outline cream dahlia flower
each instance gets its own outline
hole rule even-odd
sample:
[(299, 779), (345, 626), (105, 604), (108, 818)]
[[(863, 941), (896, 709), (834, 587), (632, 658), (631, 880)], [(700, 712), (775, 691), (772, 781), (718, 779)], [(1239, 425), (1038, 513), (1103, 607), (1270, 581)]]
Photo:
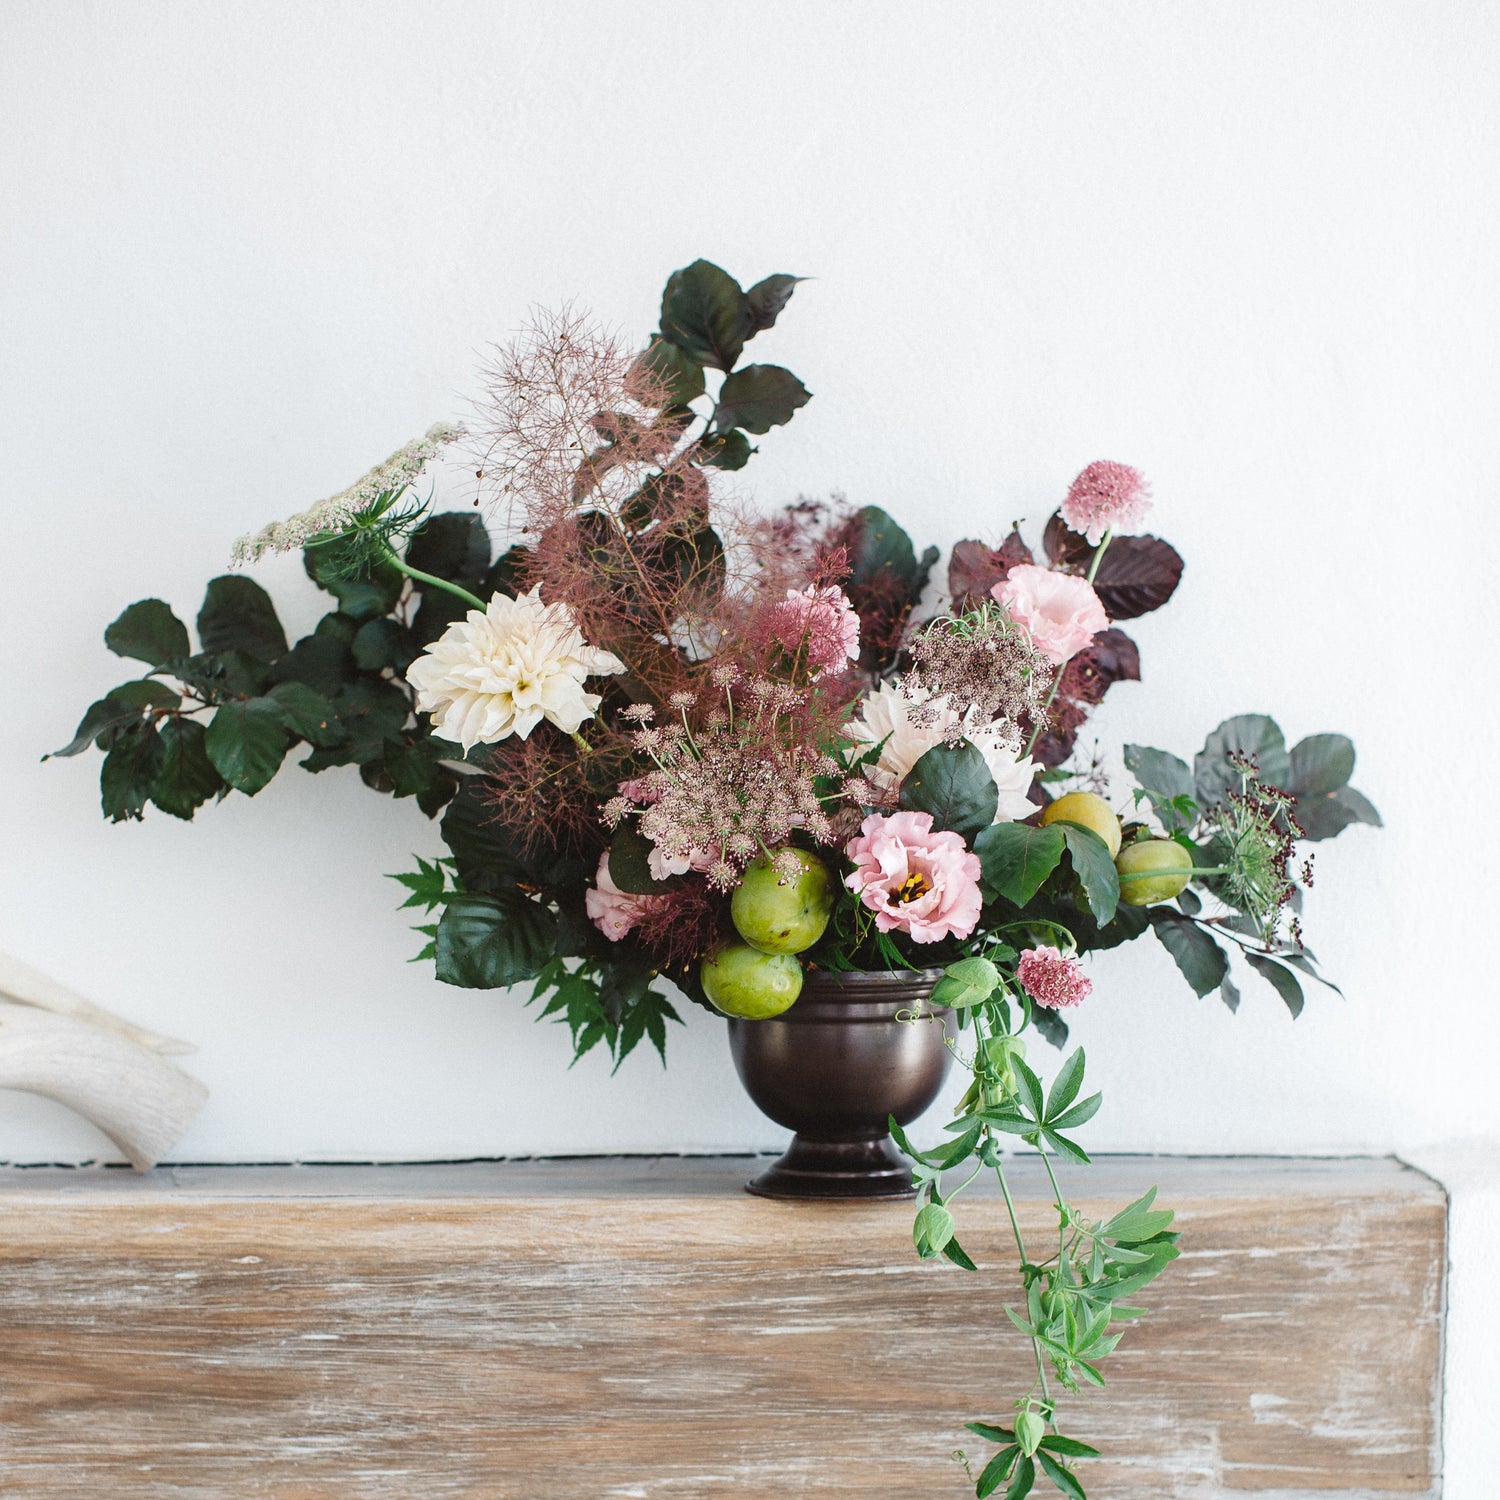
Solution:
[(1024, 818), (1036, 809), (1026, 795), (1040, 766), (1020, 754), (1013, 739), (1006, 736), (1003, 724), (977, 724), (972, 713), (960, 714), (944, 696), (933, 700), (925, 688), (905, 689), (887, 682), (863, 699), (858, 716), (843, 727), (850, 739), (870, 745), (886, 741), (877, 762), (866, 767), (863, 774), (878, 789), (894, 794), (903, 779), (925, 752), (940, 744), (966, 737), (981, 752), (999, 793), (995, 822), (1006, 822)]
[(494, 743), (516, 734), (524, 740), (544, 717), (570, 735), (595, 714), (602, 698), (583, 689), (587, 676), (621, 673), (627, 668), (614, 654), (588, 646), (566, 606), (543, 604), (538, 587), (516, 599), (496, 592), (486, 610), (471, 609), (464, 620), (455, 622), (408, 667), (407, 680), (417, 691), (417, 709), (432, 715), (434, 733), (470, 749), (475, 743)]

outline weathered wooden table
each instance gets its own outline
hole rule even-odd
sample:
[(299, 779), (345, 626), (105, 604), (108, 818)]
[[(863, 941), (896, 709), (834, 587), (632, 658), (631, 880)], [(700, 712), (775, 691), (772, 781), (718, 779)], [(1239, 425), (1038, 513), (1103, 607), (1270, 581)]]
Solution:
[[(785, 1205), (744, 1196), (747, 1159), (621, 1159), (424, 1166), (162, 1168), (142, 1179), (117, 1170), (0, 1169), (0, 1493), (12, 1500), (46, 1496), (549, 1500), (778, 1500), (800, 1496), (919, 1500), (973, 1494), (952, 1457), (968, 1418), (998, 1419), (1024, 1378), (1027, 1352), (1000, 1309), (1012, 1289), (1013, 1259), (998, 1197), (966, 1204), (960, 1229), (986, 1275), (914, 1259), (908, 1205)], [(1149, 1291), (1150, 1313), (1112, 1357), (1109, 1390), (1074, 1403), (1067, 1428), (1107, 1453), (1081, 1471), (1093, 1500), (1182, 1500), (1246, 1493), (1274, 1500), (1437, 1496), (1446, 1200), (1431, 1180), (1391, 1160), (1112, 1159), (1071, 1175), (1087, 1210), (1111, 1212), (1154, 1181), (1178, 1212), (1185, 1254)], [(1039, 1173), (1018, 1161), (1024, 1225), (1040, 1236), (1055, 1225)]]

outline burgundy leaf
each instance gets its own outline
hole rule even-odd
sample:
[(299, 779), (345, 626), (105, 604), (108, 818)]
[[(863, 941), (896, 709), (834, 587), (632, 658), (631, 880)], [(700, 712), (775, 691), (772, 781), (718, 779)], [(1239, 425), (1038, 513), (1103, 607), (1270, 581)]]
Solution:
[(1064, 696), (1096, 706), (1115, 682), (1123, 680), (1140, 681), (1138, 649), (1133, 641), (1121, 631), (1111, 628), (1097, 634), (1090, 647), (1079, 653), (1068, 663), (1059, 691)]
[(1159, 608), (1170, 599), (1180, 580), (1184, 564), (1180, 555), (1167, 543), (1154, 536), (1122, 536), (1113, 540), (1104, 555), (1094, 583), (1095, 591), (1112, 621), (1133, 619)]
[[(1094, 582), (1095, 591), (1111, 620), (1130, 620), (1155, 610), (1170, 599), (1179, 582), (1184, 566), (1182, 558), (1169, 544), (1151, 535), (1129, 535), (1114, 538), (1105, 552)], [(1048, 522), (1043, 537), (1044, 552), (1056, 568), (1075, 573), (1086, 573), (1091, 563), (1094, 550), (1084, 537), (1067, 527), (1058, 511)]]
[(1043, 547), (1049, 562), (1069, 570), (1079, 569), (1086, 570), (1092, 556), (1093, 549), (1084, 536), (1074, 531), (1065, 524), (1060, 510), (1052, 514), (1046, 525), (1043, 536)]
[(955, 608), (963, 609), (989, 595), (994, 585), (1005, 579), (1013, 566), (1032, 563), (1034, 557), (1015, 527), (998, 550), (976, 540), (966, 540), (955, 544), (950, 558), (949, 575), (949, 589)]

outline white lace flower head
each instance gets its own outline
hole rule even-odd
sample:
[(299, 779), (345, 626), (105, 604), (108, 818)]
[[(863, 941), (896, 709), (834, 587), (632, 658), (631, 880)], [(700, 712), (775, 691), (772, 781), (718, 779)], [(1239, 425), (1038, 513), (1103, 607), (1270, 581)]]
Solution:
[(1004, 720), (981, 725), (972, 713), (960, 714), (945, 697), (933, 698), (927, 690), (885, 682), (862, 700), (859, 715), (844, 726), (844, 732), (851, 740), (870, 745), (885, 741), (878, 761), (864, 769), (864, 776), (879, 790), (893, 794), (922, 755), (938, 745), (968, 738), (982, 754), (1000, 793), (995, 822), (1011, 821), (1026, 817), (1035, 810), (1027, 795), (1039, 766), (1023, 754)]
[(544, 718), (569, 734), (594, 715), (602, 698), (583, 689), (588, 676), (618, 674), (627, 668), (614, 654), (588, 646), (566, 605), (542, 603), (539, 587), (515, 599), (496, 592), (486, 610), (470, 610), (465, 619), (454, 623), (408, 667), (407, 680), (418, 691), (417, 708), (432, 715), (434, 733), (470, 749), (476, 743), (495, 743), (514, 734), (524, 739)]

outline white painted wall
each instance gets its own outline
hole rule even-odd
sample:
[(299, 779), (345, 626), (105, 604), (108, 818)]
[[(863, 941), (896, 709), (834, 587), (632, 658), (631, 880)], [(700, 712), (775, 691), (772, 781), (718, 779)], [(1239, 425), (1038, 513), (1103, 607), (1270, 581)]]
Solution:
[[(1097, 456), (1137, 463), (1156, 484), (1156, 525), (1189, 560), (1172, 606), (1136, 626), (1146, 681), (1117, 689), (1096, 722), (1101, 737), (1191, 750), (1229, 712), (1271, 709), (1291, 735), (1340, 728), (1360, 746), (1357, 779), (1389, 823), (1322, 846), (1308, 937), (1348, 998), (1319, 993), (1297, 1024), (1257, 985), (1237, 1017), (1186, 992), (1164, 952), (1146, 942), (1096, 962), (1097, 997), (1076, 1024), (1108, 1102), (1090, 1137), (1105, 1149), (1378, 1152), (1500, 1134), (1494, 973), (1481, 943), (1494, 898), (1497, 404), (1500, 399), (1500, 9), (1483, 3), (823, 4), (76, 4), (15, 0), (0, 13), (0, 450), (7, 458), (0, 946), (145, 1024), (192, 1037), (213, 1098), (180, 1155), (221, 1160), (766, 1147), (779, 1138), (738, 1093), (718, 1023), (694, 1011), (665, 1072), (641, 1054), (612, 1079), (598, 1057), (567, 1073), (567, 1039), (509, 998), (446, 989), (417, 967), (385, 873), (439, 847), (434, 826), (341, 773), (286, 773), (267, 793), (179, 822), (106, 827), (96, 814), (97, 757), (38, 764), (121, 672), (98, 633), (125, 602), (158, 593), (188, 618), (235, 535), (333, 490), (464, 399), (482, 346), (514, 329), (531, 303), (575, 297), (644, 336), (665, 274), (701, 253), (748, 281), (778, 269), (815, 276), (756, 354), (790, 364), (817, 396), (741, 477), (767, 504), (834, 490), (885, 506), (937, 543), (1046, 518), (1075, 470)], [(13, 1094), (0, 1100), (0, 1158), (71, 1160), (101, 1154), (101, 1137), (57, 1108)], [(294, 561), (259, 570), (293, 626), (310, 626), (320, 606)]]

